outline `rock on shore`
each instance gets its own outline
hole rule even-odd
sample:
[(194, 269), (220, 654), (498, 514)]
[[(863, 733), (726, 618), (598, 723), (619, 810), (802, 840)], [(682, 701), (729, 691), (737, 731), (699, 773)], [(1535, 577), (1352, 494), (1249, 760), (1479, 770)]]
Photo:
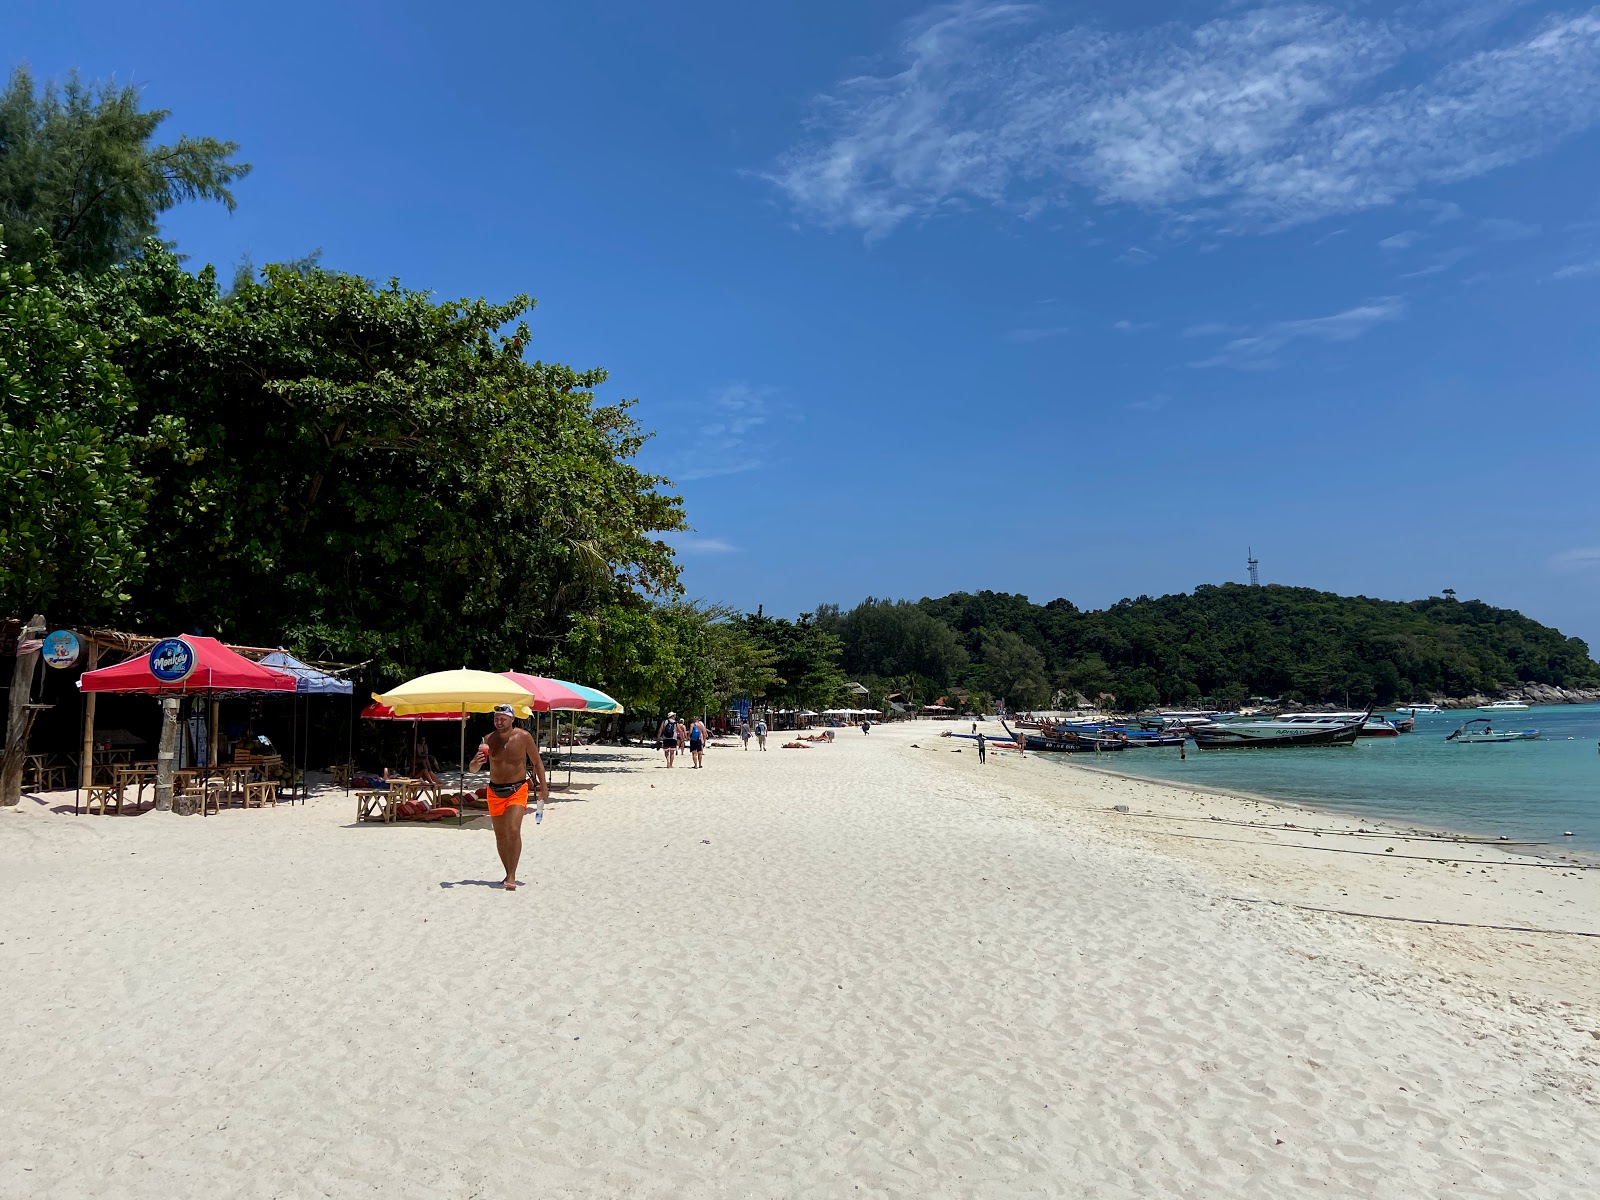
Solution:
[(1518, 701), (1531, 705), (1583, 704), (1600, 702), (1600, 688), (1577, 688), (1569, 689), (1546, 684), (1530, 683), (1491, 696), (1477, 693), (1458, 698), (1435, 696), (1432, 701), (1447, 709), (1472, 709), (1498, 701)]

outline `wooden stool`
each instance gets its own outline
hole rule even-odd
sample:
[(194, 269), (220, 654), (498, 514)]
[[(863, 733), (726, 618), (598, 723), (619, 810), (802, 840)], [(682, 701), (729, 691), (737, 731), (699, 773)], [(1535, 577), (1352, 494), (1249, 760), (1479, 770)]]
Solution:
[(246, 808), (263, 806), (269, 804), (275, 807), (277, 800), (277, 784), (274, 780), (264, 782), (252, 782), (245, 784), (244, 793), (244, 804)]
[(357, 801), (357, 822), (365, 821), (375, 816), (382, 820), (388, 820), (387, 811), (391, 794), (388, 790), (362, 790), (355, 793)]
[(121, 815), (123, 795), (121, 786), (94, 784), (86, 789), (85, 811), (93, 814), (95, 804), (99, 805), (100, 814), (104, 816), (107, 803), (115, 804), (116, 814)]

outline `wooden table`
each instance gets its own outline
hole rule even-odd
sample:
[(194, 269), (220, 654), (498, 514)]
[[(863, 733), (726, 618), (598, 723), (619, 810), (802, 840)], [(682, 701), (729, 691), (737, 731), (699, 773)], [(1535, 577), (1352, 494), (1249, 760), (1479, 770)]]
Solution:
[(152, 763), (116, 767), (113, 773), (113, 785), (120, 793), (129, 787), (134, 787), (136, 791), (134, 802), (136, 807), (142, 803), (143, 792), (147, 784), (154, 791), (157, 779), (157, 767)]

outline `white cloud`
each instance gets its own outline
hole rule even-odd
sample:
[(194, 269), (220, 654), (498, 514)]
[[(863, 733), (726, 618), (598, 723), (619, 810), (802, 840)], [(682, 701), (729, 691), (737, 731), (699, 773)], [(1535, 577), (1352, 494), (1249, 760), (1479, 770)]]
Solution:
[(1600, 568), (1600, 547), (1572, 548), (1552, 556), (1549, 561), (1550, 568), (1564, 572), (1573, 572)]
[(1566, 280), (1584, 278), (1600, 275), (1600, 258), (1592, 261), (1569, 264), (1554, 272), (1553, 278), (1560, 280)]
[(1114, 331), (1126, 335), (1132, 335), (1147, 332), (1157, 328), (1157, 322), (1135, 322), (1124, 319), (1114, 323), (1112, 327)]
[(680, 409), (659, 431), (663, 443), (684, 447), (679, 453), (670, 456), (664, 471), (676, 482), (685, 482), (753, 471), (765, 467), (771, 447), (765, 429), (773, 416), (786, 410), (771, 388), (754, 386), (743, 381), (728, 384), (704, 403)]
[(1225, 342), (1212, 357), (1189, 364), (1197, 368), (1225, 367), (1242, 370), (1264, 370), (1279, 366), (1276, 353), (1294, 341), (1308, 339), (1332, 343), (1355, 340), (1377, 325), (1401, 319), (1406, 307), (1400, 297), (1378, 298), (1341, 312), (1322, 317), (1275, 322)]
[(1415, 230), (1408, 229), (1381, 240), (1378, 244), (1382, 249), (1394, 251), (1407, 249), (1421, 239), (1424, 235)]
[(1052, 326), (1054, 327), (1022, 328), (1010, 330), (1005, 334), (1006, 340), (1014, 343), (1025, 344), (1067, 335), (1073, 331), (1072, 326)]
[[(1419, 9), (1387, 21), (1319, 5), (1287, 4), (1236, 10), (1206, 23), (1120, 31), (1084, 24), (1051, 29), (1047, 12), (1033, 5), (968, 2), (934, 9), (905, 28), (892, 72), (848, 78), (817, 102), (810, 140), (788, 152), (768, 175), (804, 216), (826, 226), (859, 228), (869, 239), (885, 236), (905, 221), (982, 203), (1023, 212), (1085, 199), (1130, 205), (1234, 230), (1272, 228), (1392, 204), (1425, 188), (1462, 181), (1531, 156), (1600, 121), (1600, 8), (1552, 17), (1491, 42), (1503, 13), (1447, 33)], [(1401, 62), (1432, 65), (1423, 78), (1397, 76)], [(1452, 203), (1431, 202), (1440, 222), (1461, 215)]]
[(1472, 247), (1456, 247), (1438, 253), (1423, 267), (1404, 274), (1400, 278), (1416, 278), (1430, 276), (1448, 271), (1475, 252)]
[(725, 540), (718, 538), (691, 536), (680, 536), (673, 539), (671, 544), (675, 550), (689, 555), (701, 554), (712, 555), (734, 553), (738, 552), (740, 548)]

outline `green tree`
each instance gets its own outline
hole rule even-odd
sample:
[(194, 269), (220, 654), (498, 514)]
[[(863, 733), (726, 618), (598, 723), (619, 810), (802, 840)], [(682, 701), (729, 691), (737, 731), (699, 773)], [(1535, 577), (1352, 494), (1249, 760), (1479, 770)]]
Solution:
[(959, 634), (912, 602), (880, 600), (869, 597), (841, 618), (835, 605), (818, 607), (828, 620), (823, 627), (837, 633), (841, 642), (841, 666), (852, 675), (894, 676), (913, 673), (935, 680), (939, 686), (946, 686), (969, 660)]
[(1050, 690), (1043, 655), (1016, 634), (1001, 629), (985, 629), (981, 632), (983, 660), (993, 692), (1004, 698), (1011, 709), (1030, 709), (1042, 707), (1049, 700)]
[(770, 655), (769, 666), (776, 676), (767, 693), (768, 698), (780, 706), (822, 708), (833, 706), (844, 699), (848, 678), (839, 665), (841, 647), (839, 638), (813, 622), (811, 613), (803, 613), (795, 622), (753, 613), (745, 616), (743, 624), (754, 644)]
[(7, 482), (6, 502), (0, 509), (0, 613), (46, 612), (57, 618), (102, 619), (115, 612), (141, 577), (145, 563), (140, 541), (146, 518), (144, 482), (133, 465), (135, 404), (121, 372), (113, 365), (107, 337), (94, 324), (94, 304), (79, 281), (63, 276), (48, 257), (34, 266), (9, 261), (0, 246), (0, 474)]
[(63, 84), (38, 90), (29, 72), (18, 67), (0, 97), (0, 224), (9, 228), (18, 261), (34, 261), (53, 247), (64, 270), (94, 274), (126, 259), (157, 233), (160, 215), (184, 200), (202, 199), (222, 202), (231, 212), (236, 204), (231, 186), (247, 174), (251, 165), (236, 161), (237, 143), (183, 136), (168, 144), (152, 144), (157, 129), (171, 114), (165, 110), (142, 110), (137, 88), (110, 83), (86, 84), (74, 74)]
[(528, 300), (435, 302), (429, 296), (305, 265), (274, 269), (224, 299), (210, 270), (192, 276), (161, 246), (148, 242), (141, 256), (92, 283), (93, 304), (138, 407), (134, 427), (180, 422), (188, 458), (180, 471), (146, 463), (150, 501), (147, 555), (161, 567), (135, 588), (126, 615), (145, 629), (216, 628), (235, 640), (286, 644), (321, 657), (373, 660), (383, 676), (469, 663), (488, 668), (544, 669), (561, 655), (578, 617), (677, 592), (677, 563), (656, 533), (683, 527), (681, 501), (629, 463), (645, 438), (623, 404), (601, 405), (593, 396), (606, 374), (526, 359)]

